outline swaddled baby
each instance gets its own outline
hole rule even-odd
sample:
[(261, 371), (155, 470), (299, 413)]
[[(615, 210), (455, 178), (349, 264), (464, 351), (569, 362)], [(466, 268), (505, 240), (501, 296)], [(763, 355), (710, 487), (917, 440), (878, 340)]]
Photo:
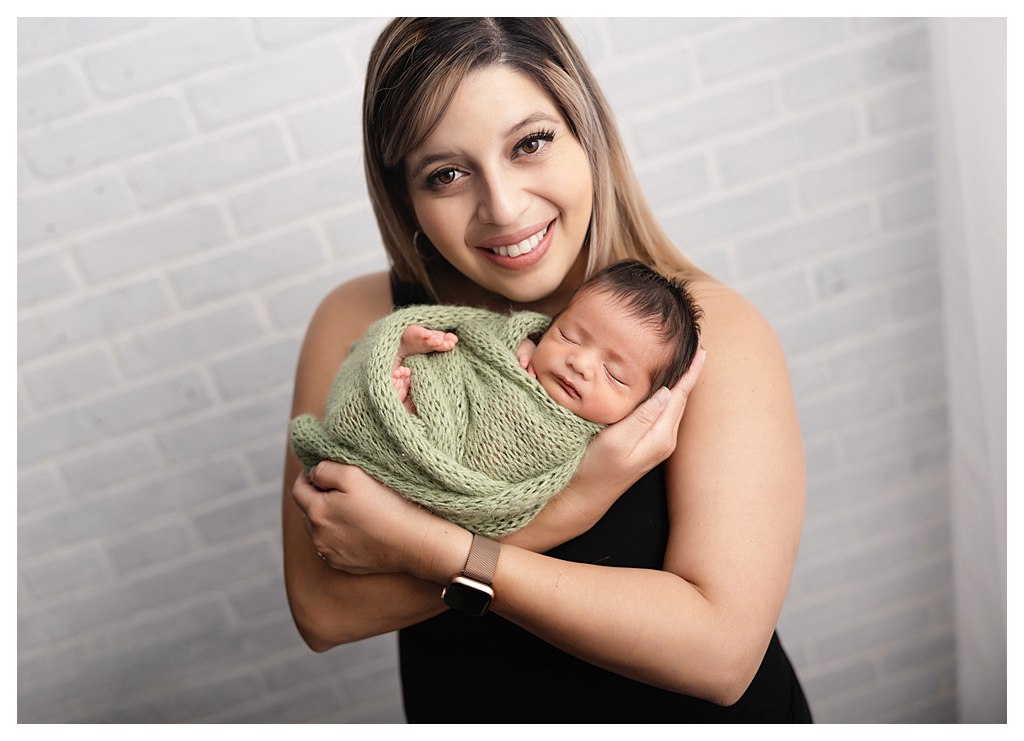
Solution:
[(667, 279), (636, 260), (611, 264), (580, 286), (565, 309), (552, 319), (532, 312), (501, 314), (478, 308), (454, 306), (415, 306), (401, 309), (376, 322), (355, 346), (336, 376), (323, 422), (308, 414), (292, 420), (292, 447), (307, 468), (325, 459), (355, 464), (401, 494), (473, 532), (496, 539), (525, 526), (571, 480), (592, 437), (605, 426), (625, 418), (657, 389), (674, 384), (686, 371), (698, 350), (700, 312), (681, 281)]

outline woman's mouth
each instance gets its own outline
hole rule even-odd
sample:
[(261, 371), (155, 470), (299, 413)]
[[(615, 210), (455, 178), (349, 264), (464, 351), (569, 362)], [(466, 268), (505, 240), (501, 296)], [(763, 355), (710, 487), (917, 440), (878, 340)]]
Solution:
[(496, 244), (492, 241), (477, 247), (491, 261), (503, 267), (517, 269), (529, 267), (537, 263), (544, 256), (552, 241), (554, 234), (556, 220), (552, 220), (535, 231), (510, 244)]
[(542, 239), (547, 233), (549, 225), (545, 225), (541, 230), (514, 244), (495, 247), (485, 247), (490, 251), (495, 254), (508, 257), (517, 257), (528, 253), (538, 246)]

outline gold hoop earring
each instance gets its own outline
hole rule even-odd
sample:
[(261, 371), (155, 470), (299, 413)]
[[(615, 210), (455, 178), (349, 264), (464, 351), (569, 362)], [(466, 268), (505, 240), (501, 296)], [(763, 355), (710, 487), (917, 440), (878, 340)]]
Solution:
[(425, 236), (419, 228), (413, 233), (412, 243), (413, 251), (424, 259), (431, 259), (434, 255), (433, 246), (428, 237), (425, 242), (426, 247), (421, 248), (419, 244), (421, 236)]

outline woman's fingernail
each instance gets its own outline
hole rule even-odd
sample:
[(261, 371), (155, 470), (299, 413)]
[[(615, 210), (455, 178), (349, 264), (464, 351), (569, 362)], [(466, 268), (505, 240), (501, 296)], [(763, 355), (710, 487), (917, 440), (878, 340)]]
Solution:
[(666, 387), (663, 386), (656, 392), (652, 398), (657, 407), (663, 407), (667, 404), (671, 394), (670, 390)]

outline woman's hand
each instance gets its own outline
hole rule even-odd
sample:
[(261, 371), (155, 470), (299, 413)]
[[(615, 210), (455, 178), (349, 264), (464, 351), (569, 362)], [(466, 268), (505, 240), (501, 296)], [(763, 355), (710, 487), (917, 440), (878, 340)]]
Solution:
[(445, 569), (452, 568), (439, 550), (445, 535), (451, 536), (454, 529), (468, 534), (403, 497), (374, 479), (358, 467), (323, 460), (311, 470), (312, 483), (301, 473), (295, 482), (291, 495), (302, 511), (306, 528), (312, 540), (311, 546), (330, 567), (353, 574), (403, 572), (426, 578), (434, 577), (434, 567), (443, 563)]
[(597, 480), (602, 480), (607, 476), (626, 482), (626, 489), (658, 464), (666, 460), (675, 451), (679, 427), (689, 394), (693, 389), (701, 373), (707, 353), (701, 348), (689, 368), (672, 389), (661, 388), (630, 415), (600, 432), (589, 446), (577, 478), (582, 475)]

